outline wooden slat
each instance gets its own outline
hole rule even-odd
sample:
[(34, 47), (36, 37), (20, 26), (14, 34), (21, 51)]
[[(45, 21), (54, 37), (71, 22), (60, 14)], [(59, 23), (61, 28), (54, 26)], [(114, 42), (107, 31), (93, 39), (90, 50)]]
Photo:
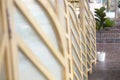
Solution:
[(76, 66), (79, 71), (80, 75), (82, 74), (82, 69), (81, 71), (79, 64), (78, 66), (77, 62), (73, 56), (73, 62), (74, 62)]
[(73, 49), (74, 49), (77, 56), (80, 62), (81, 62), (81, 56), (79, 54), (81, 53), (78, 53), (78, 52), (73, 43), (72, 42)]
[[(83, 73), (83, 75), (86, 79), (87, 77), (87, 74), (85, 73)], [(83, 80), (84, 80), (84, 79), (83, 78)], [(87, 80), (88, 80), (89, 79), (87, 79)]]
[[(79, 44), (80, 45), (78, 41), (78, 39), (77, 41), (74, 35), (73, 36), (73, 37), (75, 41), (76, 44), (78, 45), (76, 46), (74, 46), (79, 48), (80, 48)], [(73, 45), (75, 45), (73, 42), (74, 42), (74, 41), (72, 41)]]
[[(24, 5), (18, 0), (16, 0), (16, 5), (24, 15), (29, 22), (37, 33), (38, 33), (39, 37), (41, 37), (44, 42), (48, 47), (50, 50), (58, 60), (63, 66), (65, 66), (65, 62), (63, 57), (61, 53), (60, 54), (60, 50), (59, 52), (55, 47), (52, 42), (43, 31), (43, 30), (38, 27), (39, 26), (40, 26), (34, 18), (29, 12), (26, 8), (25, 5)], [(49, 40), (49, 41), (48, 42), (48, 40)]]
[(71, 15), (70, 13), (70, 17), (76, 30), (79, 35), (79, 30), (77, 25), (76, 25), (74, 20)]
[(87, 64), (86, 65), (87, 61), (83, 62), (82, 60), (82, 63), (86, 68)]
[(17, 35), (18, 45), (19, 47), (27, 57), (38, 69), (39, 71), (43, 73), (46, 78), (47, 76), (47, 79), (52, 80), (56, 80), (54, 77), (46, 68), (42, 63), (42, 61), (41, 63), (37, 56), (34, 55), (34, 54), (28, 47), (22, 39), (23, 38), (21, 38), (18, 36)]
[[(65, 32), (64, 34), (63, 30), (61, 26), (63, 25), (60, 25), (60, 24), (56, 16), (56, 15), (50, 5), (47, 1), (48, 0), (37, 0), (39, 4), (42, 4), (40, 5), (44, 7), (43, 8), (46, 12), (46, 14), (47, 12), (49, 17), (53, 23), (54, 27), (56, 31), (56, 34), (59, 36), (58, 39), (59, 40), (61, 49), (63, 53), (63, 55), (65, 55), (65, 51), (66, 51), (64, 44), (66, 44), (65, 41)], [(47, 6), (46, 7), (46, 5), (47, 5)], [(53, 16), (54, 16), (54, 17), (53, 18)]]
[(76, 41), (79, 47), (80, 43), (79, 45), (79, 38), (78, 40), (79, 36), (77, 39), (77, 35), (76, 37), (74, 32), (72, 28), (71, 32), (72, 31), (74, 38)]
[(74, 76), (75, 76), (77, 80), (80, 80), (77, 74), (75, 73), (77, 72), (74, 72)]

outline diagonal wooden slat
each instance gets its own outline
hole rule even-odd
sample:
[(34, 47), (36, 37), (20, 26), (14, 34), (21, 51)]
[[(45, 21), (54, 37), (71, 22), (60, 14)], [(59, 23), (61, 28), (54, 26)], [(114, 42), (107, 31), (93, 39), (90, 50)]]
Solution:
[[(89, 80), (87, 79), (88, 78), (87, 73), (83, 73), (83, 77), (84, 77), (86, 78), (85, 80)], [(85, 79), (84, 78), (83, 79), (83, 80)]]
[(81, 57), (75, 47), (73, 43), (72, 42), (73, 49), (74, 49), (77, 56), (80, 62), (81, 62)]
[(77, 31), (78, 35), (80, 33), (77, 25), (76, 25), (74, 20), (72, 16), (71, 15), (70, 13), (70, 17), (72, 21), (74, 26)]
[[(68, 2), (68, 6), (72, 9), (76, 19), (77, 20), (76, 24), (79, 28), (79, 23), (78, 22), (79, 20), (76, 13), (75, 7), (74, 7), (69, 3)], [(70, 15), (71, 17), (73, 16), (71, 15)]]
[(75, 34), (73, 30), (71, 30), (72, 32), (72, 34), (78, 46), (80, 47), (79, 39), (78, 38)]
[[(37, 33), (39, 37), (41, 37), (44, 42), (48, 47), (53, 54), (64, 67), (65, 65), (64, 57), (63, 57), (61, 52), (55, 48), (55, 47), (52, 43), (52, 42), (43, 31), (43, 30), (38, 27), (39, 26), (40, 26), (34, 18), (29, 12), (27, 8), (26, 9), (25, 5), (22, 4), (19, 0), (15, 0), (16, 5), (26, 18), (32, 26), (32, 27)], [(48, 40), (49, 40), (49, 41), (48, 42)]]
[(80, 73), (81, 76), (82, 73), (82, 69), (81, 71), (79, 64), (78, 66), (77, 62), (73, 56), (73, 61), (77, 68), (79, 73)]
[[(58, 38), (59, 42), (60, 40), (60, 46), (64, 56), (66, 51), (64, 44), (66, 44), (65, 39), (65, 33), (63, 31), (62, 26), (61, 28), (62, 24), (61, 26), (57, 18), (55, 13), (48, 2), (47, 1), (47, 0), (42, 1), (44, 0), (37, 0), (39, 4), (42, 4), (40, 5), (44, 7), (43, 8), (46, 12), (46, 14), (47, 12), (49, 17), (53, 23), (53, 25), (56, 27), (54, 27), (56, 31), (56, 35), (57, 33), (59, 37)], [(47, 5), (47, 6), (46, 7), (46, 5)], [(54, 17), (53, 18), (53, 16), (54, 16)]]
[(74, 78), (75, 76), (77, 80), (80, 80), (77, 74), (75, 73), (77, 72), (72, 73), (74, 74)]
[(54, 77), (46, 68), (42, 63), (42, 61), (41, 63), (37, 56), (35, 56), (33, 52), (32, 53), (31, 49), (28, 48), (28, 47), (22, 39), (21, 37), (17, 36), (18, 44), (19, 48), (23, 51), (24, 55), (33, 63), (35, 67), (37, 67), (38, 70), (43, 73), (46, 78), (47, 76), (47, 79), (52, 80), (56, 80)]

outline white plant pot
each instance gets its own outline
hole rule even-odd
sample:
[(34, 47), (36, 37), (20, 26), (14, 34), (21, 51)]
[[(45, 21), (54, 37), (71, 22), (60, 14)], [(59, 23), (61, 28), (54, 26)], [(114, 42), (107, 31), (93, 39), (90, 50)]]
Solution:
[(106, 56), (105, 52), (97, 52), (97, 57), (98, 61), (105, 61), (105, 56)]
[(120, 17), (120, 8), (118, 8), (118, 17)]
[(97, 61), (98, 59), (98, 55), (102, 52), (97, 52)]

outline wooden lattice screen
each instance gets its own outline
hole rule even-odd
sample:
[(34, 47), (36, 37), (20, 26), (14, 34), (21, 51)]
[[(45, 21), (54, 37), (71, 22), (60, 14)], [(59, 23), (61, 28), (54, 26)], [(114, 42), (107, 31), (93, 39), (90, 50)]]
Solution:
[(95, 27), (95, 23), (94, 18), (88, 7), (88, 3), (87, 0), (81, 0), (77, 1), (78, 7), (80, 12), (80, 16), (78, 17), (76, 13), (76, 7), (74, 6), (66, 0), (0, 0), (0, 80), (88, 80), (88, 72), (93, 70), (92, 69), (92, 64), (97, 62), (96, 61), (96, 50)]

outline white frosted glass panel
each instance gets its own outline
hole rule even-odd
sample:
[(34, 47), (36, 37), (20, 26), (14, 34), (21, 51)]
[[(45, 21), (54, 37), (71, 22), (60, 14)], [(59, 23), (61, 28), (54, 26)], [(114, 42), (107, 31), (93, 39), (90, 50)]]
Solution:
[(5, 62), (3, 62), (2, 67), (0, 71), (1, 71), (0, 74), (0, 80), (6, 80), (6, 68), (5, 70), (6, 65), (5, 67)]
[(80, 52), (79, 43), (78, 45), (73, 35), (71, 35), (71, 39), (73, 43), (73, 44), (77, 50), (78, 52), (79, 54)]
[[(58, 17), (60, 21), (59, 21), (63, 27), (65, 29), (67, 28), (65, 28), (66, 26), (66, 21), (64, 16), (65, 10), (64, 0), (48, 0), (51, 4), (54, 9), (56, 9)], [(66, 31), (67, 30), (65, 30), (65, 31)]]
[(81, 64), (76, 52), (75, 51), (73, 47), (72, 49), (72, 54), (75, 59), (80, 67)]
[(45, 13), (45, 9), (44, 11), (43, 7), (41, 7), (39, 3), (35, 0), (22, 0), (25, 4), (28, 9), (32, 15), (33, 17), (34, 15), (34, 19), (41, 25), (39, 26), (38, 27), (44, 31), (46, 33), (50, 40), (52, 40), (52, 41), (56, 47), (57, 48), (59, 48), (58, 42), (55, 31), (54, 30), (54, 26), (52, 26), (51, 19), (50, 20), (46, 11)]
[(75, 64), (73, 65), (74, 69), (75, 72), (79, 78), (80, 79), (81, 79), (81, 75), (78, 69)]
[(73, 32), (75, 36), (79, 37), (79, 35), (76, 29), (74, 28), (76, 27), (71, 26)]
[[(26, 20), (20, 13), (20, 12), (15, 9), (15, 17), (14, 15), (15, 19), (15, 27), (16, 31), (23, 39), (29, 47), (39, 59), (48, 69), (56, 78), (58, 80), (64, 80), (62, 79), (63, 77), (63, 67), (61, 65), (53, 55), (46, 45), (45, 45), (41, 39), (41, 37), (40, 39), (32, 28), (32, 26), (30, 26)], [(40, 20), (41, 22), (41, 19)]]
[(48, 80), (43, 76), (44, 75), (39, 72), (41, 71), (38, 71), (34, 65), (23, 55), (25, 53), (19, 52), (19, 77), (20, 79), (18, 80)]
[(69, 6), (69, 10), (74, 22), (76, 23), (74, 24), (78, 24), (77, 18), (76, 15), (77, 15), (74, 10), (70, 7)]
[(66, 27), (66, 22), (64, 14), (65, 14), (65, 9), (64, 0), (58, 0), (58, 4), (59, 6), (57, 12), (58, 10), (58, 16), (63, 27), (63, 28)]

